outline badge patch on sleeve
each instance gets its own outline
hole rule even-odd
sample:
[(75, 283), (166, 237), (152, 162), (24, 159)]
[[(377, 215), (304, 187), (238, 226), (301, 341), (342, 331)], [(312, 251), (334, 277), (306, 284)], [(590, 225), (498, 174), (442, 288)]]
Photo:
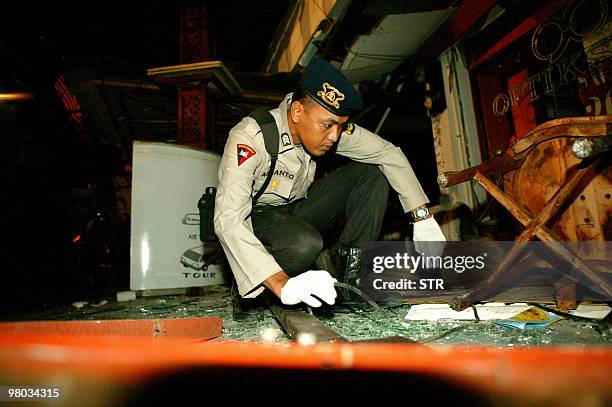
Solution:
[(348, 123), (346, 126), (345, 133), (350, 136), (351, 135), (352, 135), (355, 129), (355, 127), (353, 123)]
[(281, 136), (282, 145), (284, 146), (288, 146), (291, 145), (291, 141), (289, 136), (287, 133), (283, 133)]
[(237, 146), (237, 150), (238, 166), (239, 166), (252, 156), (256, 154), (256, 151), (251, 147), (247, 145), (243, 144), (238, 144)]

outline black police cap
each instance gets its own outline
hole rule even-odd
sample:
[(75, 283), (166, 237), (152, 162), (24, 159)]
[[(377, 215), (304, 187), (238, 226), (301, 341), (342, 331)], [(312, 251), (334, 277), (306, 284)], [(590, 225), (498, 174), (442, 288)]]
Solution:
[(359, 110), (363, 108), (363, 100), (360, 94), (356, 91), (343, 73), (328, 62), (319, 58), (313, 58), (305, 71), (299, 84), (305, 92), (309, 96), (323, 107), (332, 113), (338, 116), (348, 116), (351, 112)]

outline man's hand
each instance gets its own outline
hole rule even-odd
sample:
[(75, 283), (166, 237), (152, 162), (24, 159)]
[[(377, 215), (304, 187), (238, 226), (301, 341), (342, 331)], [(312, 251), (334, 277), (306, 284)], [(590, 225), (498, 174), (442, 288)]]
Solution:
[(413, 238), (415, 249), (418, 253), (424, 253), (433, 256), (437, 256), (441, 255), (444, 249), (446, 239), (434, 217), (432, 217), (413, 223)]
[(337, 294), (334, 287), (334, 283), (338, 281), (330, 275), (326, 270), (311, 270), (289, 279), (281, 289), (280, 296), (282, 303), (286, 305), (294, 305), (303, 302), (313, 307), (319, 307), (323, 304), (312, 296), (315, 295), (330, 305), (334, 305)]

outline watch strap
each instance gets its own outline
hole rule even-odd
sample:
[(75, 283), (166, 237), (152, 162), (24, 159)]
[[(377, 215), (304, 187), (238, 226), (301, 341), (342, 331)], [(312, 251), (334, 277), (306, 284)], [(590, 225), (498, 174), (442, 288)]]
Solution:
[[(423, 206), (421, 206), (409, 212), (409, 215), (412, 223), (418, 222), (429, 218), (433, 216), (429, 211), (427, 207)], [(417, 213), (419, 211), (423, 212), (424, 209), (425, 215), (418, 216)]]

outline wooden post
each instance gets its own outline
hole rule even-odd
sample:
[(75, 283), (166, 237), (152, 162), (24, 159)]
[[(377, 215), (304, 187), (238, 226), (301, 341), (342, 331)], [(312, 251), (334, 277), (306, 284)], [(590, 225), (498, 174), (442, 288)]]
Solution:
[(179, 129), (179, 143), (183, 145), (194, 147), (205, 148), (206, 144), (205, 138), (206, 134), (206, 101), (205, 92), (202, 87), (195, 87), (181, 86), (179, 89), (179, 99), (178, 103), (179, 109), (178, 119)]
[[(204, 86), (199, 85), (184, 85), (179, 88), (178, 103), (179, 108), (178, 117), (178, 125), (179, 143), (188, 146), (203, 148), (209, 147), (206, 139), (207, 109), (206, 91)], [(180, 63), (185, 64), (208, 61), (209, 56), (208, 15), (205, 5), (181, 8), (180, 47)]]

